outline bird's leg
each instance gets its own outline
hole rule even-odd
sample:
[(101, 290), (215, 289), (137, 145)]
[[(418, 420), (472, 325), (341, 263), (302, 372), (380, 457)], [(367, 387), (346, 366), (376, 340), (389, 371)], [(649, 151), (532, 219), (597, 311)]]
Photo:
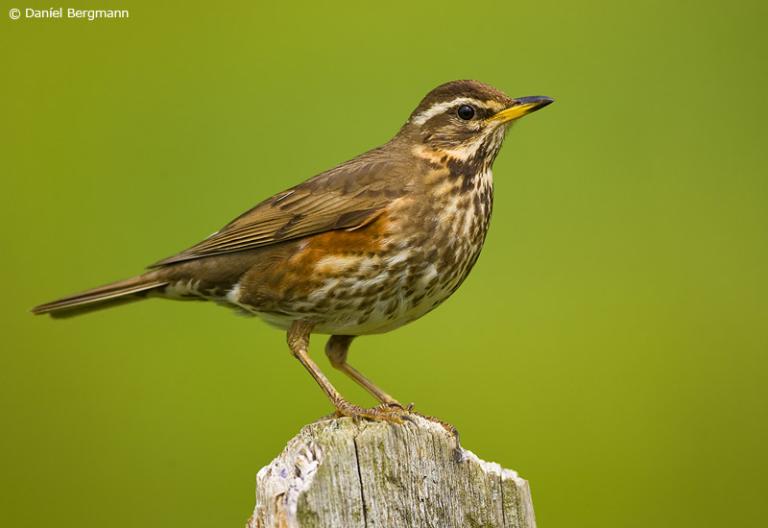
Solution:
[[(325, 351), (333, 367), (343, 372), (365, 389), (385, 406), (395, 407), (406, 410), (404, 406), (372, 382), (347, 362), (348, 351), (354, 336), (333, 335), (328, 340)], [(452, 436), (456, 439), (458, 446), (459, 438), (459, 434), (457, 429), (453, 425), (438, 418), (412, 411), (413, 403), (407, 407), (407, 411), (411, 412), (428, 420), (439, 424)]]
[(309, 339), (313, 324), (303, 321), (294, 321), (288, 331), (287, 336), (288, 344), (294, 356), (298, 359), (324, 391), (333, 404), (338, 414), (344, 416), (368, 418), (374, 420), (402, 423), (404, 419), (408, 419), (407, 414), (400, 408), (380, 406), (370, 409), (366, 409), (350, 403), (345, 399), (340, 394), (320, 370), (316, 363), (308, 356)]
[(349, 347), (355, 336), (332, 335), (326, 345), (325, 351), (333, 367), (343, 372), (366, 390), (384, 405), (404, 408), (400, 403), (387, 393), (373, 383), (347, 362), (347, 358)]

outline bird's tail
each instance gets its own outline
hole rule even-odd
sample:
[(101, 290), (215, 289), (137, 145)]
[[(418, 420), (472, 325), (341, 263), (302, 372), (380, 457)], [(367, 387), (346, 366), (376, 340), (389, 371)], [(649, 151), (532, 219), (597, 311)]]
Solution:
[(68, 317), (141, 299), (145, 297), (152, 291), (167, 285), (169, 281), (160, 279), (153, 272), (138, 276), (132, 278), (112, 283), (37, 306), (31, 310), (33, 314), (49, 314), (54, 317)]

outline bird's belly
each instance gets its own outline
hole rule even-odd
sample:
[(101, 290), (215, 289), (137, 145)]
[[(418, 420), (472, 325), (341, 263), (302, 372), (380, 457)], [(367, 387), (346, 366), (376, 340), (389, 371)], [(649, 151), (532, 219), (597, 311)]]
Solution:
[(377, 300), (372, 301), (367, 305), (373, 309), (369, 312), (345, 309), (341, 310), (332, 309), (311, 314), (303, 313), (289, 313), (253, 312), (270, 325), (286, 330), (294, 320), (299, 319), (317, 320), (316, 325), (313, 329), (313, 333), (347, 335), (367, 335), (388, 332), (419, 318), (442, 302), (446, 296), (441, 299), (431, 299), (425, 298), (423, 302), (411, 307), (404, 305), (392, 311), (390, 303)]
[(281, 328), (287, 328), (293, 320), (302, 319), (316, 322), (315, 332), (329, 334), (362, 335), (386, 332), (419, 318), (445, 300), (451, 292), (442, 287), (435, 264), (417, 259), (408, 259), (402, 254), (380, 257), (365, 257), (358, 259), (350, 256), (338, 257), (338, 264), (344, 262), (346, 270), (338, 270), (317, 282), (317, 286), (300, 298), (294, 298), (275, 303), (266, 310), (261, 306), (239, 306), (257, 315), (268, 323)]
[(265, 272), (246, 274), (227, 296), (228, 301), (280, 328), (286, 328), (297, 319), (316, 323), (314, 332), (347, 335), (361, 335), (387, 332), (419, 318), (439, 305), (455, 291), (468, 274), (479, 254), (484, 240), (489, 210), (477, 211), (471, 193), (466, 193), (457, 204), (448, 204), (430, 228), (412, 223), (381, 229), (382, 219), (365, 229), (350, 233), (334, 231), (299, 243), (291, 257)]
[(388, 332), (419, 318), (435, 308), (450, 296), (465, 278), (480, 249), (464, 245), (459, 248), (459, 252), (449, 266), (439, 260), (426, 258), (430, 254), (421, 247), (413, 247), (375, 256), (340, 255), (326, 258), (322, 266), (315, 266), (326, 275), (315, 282), (316, 286), (301, 296), (283, 298), (264, 305), (250, 305), (242, 303), (236, 287), (226, 300), (258, 316), (268, 323), (284, 329), (297, 319), (312, 321), (316, 324), (314, 331), (318, 333), (348, 335), (364, 335)]

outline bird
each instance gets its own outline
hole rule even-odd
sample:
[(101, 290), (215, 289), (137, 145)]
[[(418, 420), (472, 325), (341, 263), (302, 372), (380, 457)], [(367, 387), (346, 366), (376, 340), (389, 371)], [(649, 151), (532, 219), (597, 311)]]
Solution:
[[(32, 313), (66, 317), (152, 297), (186, 300), (208, 300), (254, 316), (286, 332), (289, 349), (329, 397), (337, 416), (400, 422), (410, 410), (347, 362), (351, 341), (360, 336), (389, 332), (424, 316), (450, 297), (464, 281), (480, 255), (490, 223), (493, 201), (492, 167), (512, 122), (553, 102), (552, 98), (541, 96), (512, 98), (497, 89), (475, 80), (457, 80), (440, 85), (425, 95), (392, 140), (262, 201), (201, 242), (147, 267), (142, 274), (34, 307)], [(325, 350), (330, 363), (369, 392), (380, 404), (367, 409), (344, 398), (308, 354), (311, 334), (330, 334)]]

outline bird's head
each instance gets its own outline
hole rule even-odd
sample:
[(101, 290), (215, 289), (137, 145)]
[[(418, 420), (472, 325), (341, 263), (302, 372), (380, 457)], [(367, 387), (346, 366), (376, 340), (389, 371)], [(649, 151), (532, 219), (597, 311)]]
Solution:
[(447, 83), (437, 87), (427, 94), (413, 112), (401, 132), (409, 138), (422, 155), (446, 157), (456, 162), (481, 161), (488, 166), (492, 163), (501, 146), (507, 128), (514, 121), (553, 102), (549, 97), (538, 96), (513, 99), (491, 86), (472, 80), (461, 80)]

